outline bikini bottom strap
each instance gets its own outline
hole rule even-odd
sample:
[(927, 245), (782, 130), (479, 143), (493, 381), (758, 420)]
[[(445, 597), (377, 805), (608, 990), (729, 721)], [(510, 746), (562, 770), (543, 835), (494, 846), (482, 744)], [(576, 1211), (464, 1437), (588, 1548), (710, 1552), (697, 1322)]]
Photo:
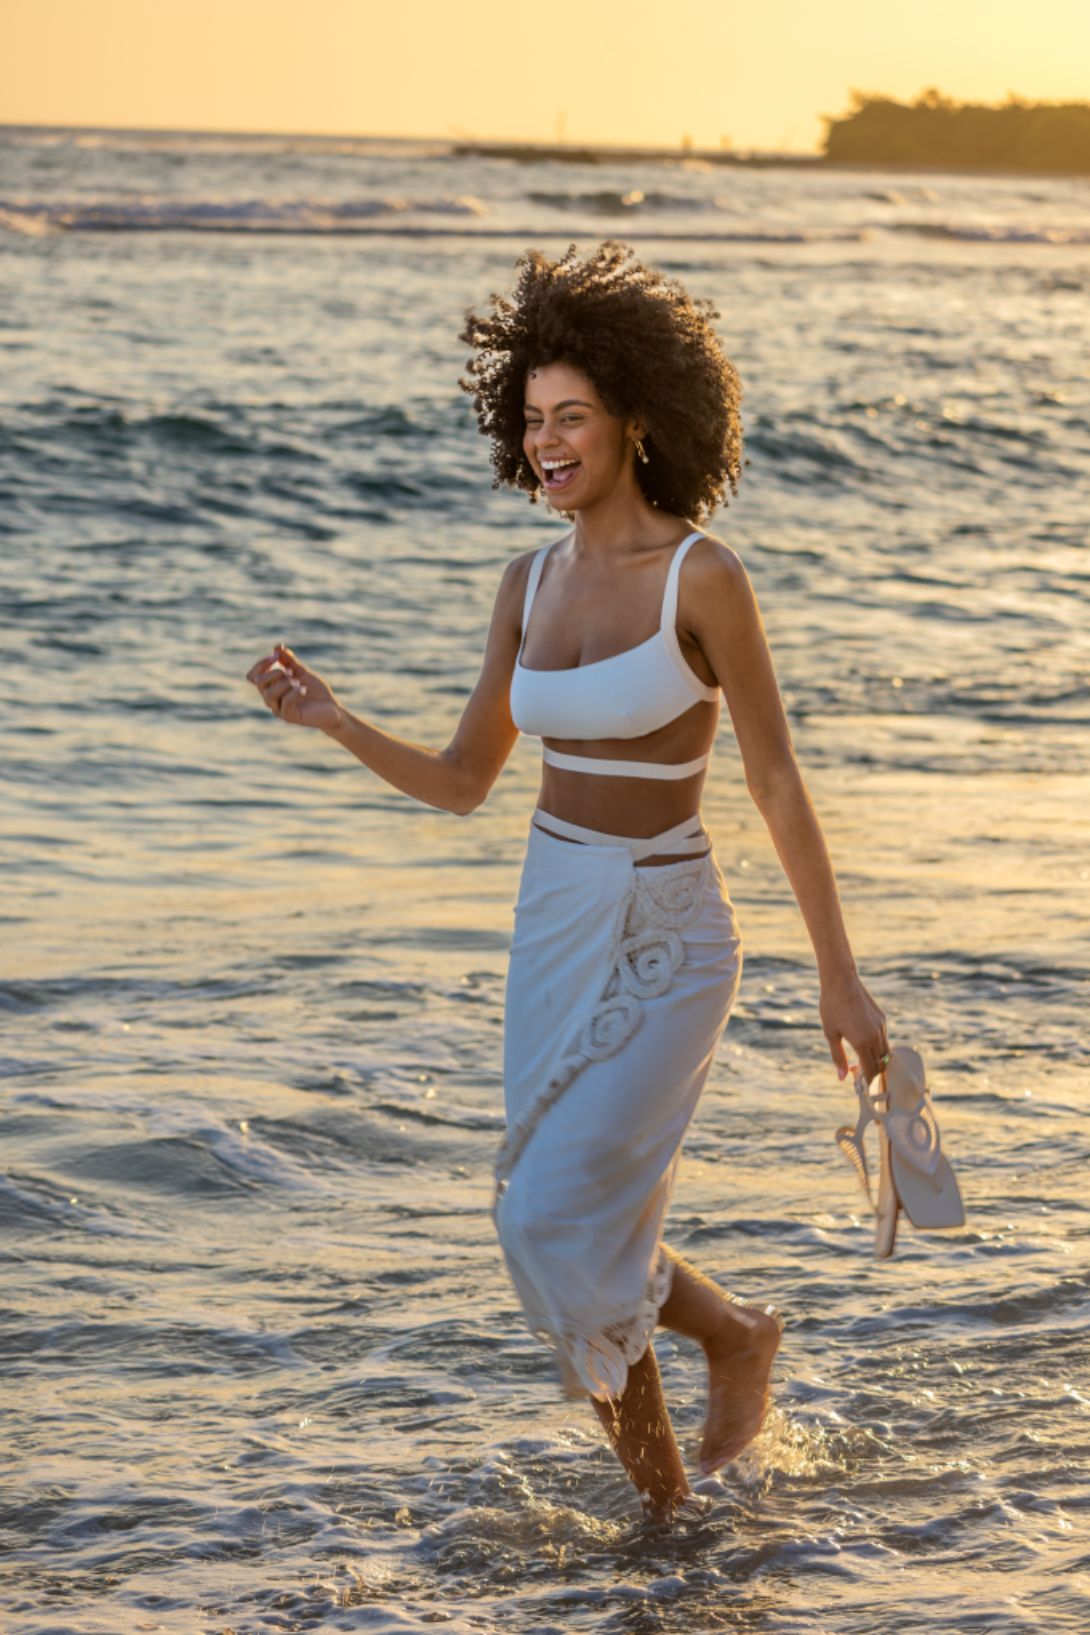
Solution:
[(533, 825), (557, 837), (591, 846), (628, 847), (634, 862), (658, 854), (682, 857), (702, 853), (708, 849), (709, 838), (698, 813), (660, 834), (645, 839), (613, 835), (567, 822), (539, 809), (534, 812)]

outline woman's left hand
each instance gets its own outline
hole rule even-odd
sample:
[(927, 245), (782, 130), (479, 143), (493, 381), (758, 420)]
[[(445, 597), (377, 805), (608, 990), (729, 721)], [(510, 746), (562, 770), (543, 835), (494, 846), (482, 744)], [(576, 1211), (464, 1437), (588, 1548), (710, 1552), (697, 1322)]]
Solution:
[(853, 1070), (844, 1047), (845, 1040), (855, 1053), (859, 1067), (870, 1082), (880, 1074), (888, 1059), (889, 1048), (885, 1015), (854, 972), (850, 977), (834, 982), (823, 982), (820, 1001), (820, 1017), (833, 1061), (842, 1081)]

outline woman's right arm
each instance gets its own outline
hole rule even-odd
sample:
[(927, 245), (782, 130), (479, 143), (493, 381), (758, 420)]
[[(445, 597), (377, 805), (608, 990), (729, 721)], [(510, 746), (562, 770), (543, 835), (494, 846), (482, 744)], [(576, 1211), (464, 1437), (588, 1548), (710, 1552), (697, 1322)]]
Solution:
[(519, 734), (510, 716), (510, 684), (521, 638), (522, 603), (531, 554), (508, 565), (494, 607), (482, 671), (451, 742), (445, 749), (431, 750), (391, 736), (345, 709), (324, 680), (300, 662), (290, 650), (281, 646), (252, 667), (246, 678), (257, 687), (269, 709), (282, 720), (324, 732), (390, 785), (428, 805), (465, 816), (483, 802), (507, 760)]

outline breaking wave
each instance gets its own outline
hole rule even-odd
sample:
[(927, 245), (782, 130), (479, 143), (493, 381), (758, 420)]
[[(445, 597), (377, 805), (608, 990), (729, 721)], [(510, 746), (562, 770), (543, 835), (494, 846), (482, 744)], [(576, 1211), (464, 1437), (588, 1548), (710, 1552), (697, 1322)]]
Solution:
[(627, 216), (649, 212), (665, 212), (676, 211), (699, 212), (725, 208), (719, 199), (698, 198), (655, 191), (646, 193), (635, 188), (624, 192), (608, 189), (581, 192), (573, 191), (533, 191), (528, 196), (530, 202), (554, 210), (616, 216)]
[(993, 225), (977, 224), (935, 223), (917, 221), (887, 224), (884, 230), (912, 234), (937, 239), (1004, 244), (1049, 244), (1062, 246), (1090, 244), (1090, 226), (1075, 226), (1041, 227), (1012, 224)]
[(476, 218), (489, 214), (485, 206), (476, 198), (443, 196), (419, 200), (376, 197), (335, 201), (254, 198), (241, 200), (211, 200), (145, 197), (117, 201), (0, 200), (0, 224), (13, 230), (37, 235), (60, 231), (99, 231), (274, 232), (292, 234), (329, 234), (357, 232), (376, 222), (418, 217)]

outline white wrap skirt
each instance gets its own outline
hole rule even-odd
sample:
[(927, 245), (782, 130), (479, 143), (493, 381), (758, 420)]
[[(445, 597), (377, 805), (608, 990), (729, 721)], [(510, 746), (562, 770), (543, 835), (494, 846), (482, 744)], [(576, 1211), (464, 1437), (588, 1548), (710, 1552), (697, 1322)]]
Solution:
[(660, 1241), (682, 1144), (736, 994), (741, 974), (741, 939), (722, 877), (711, 854), (661, 866), (637, 867), (625, 843), (575, 844), (533, 825), (517, 905), (506, 997), (504, 1070), (507, 1135), (497, 1163), (496, 1224), (508, 1267), (529, 1327), (554, 1345), (568, 1393), (610, 1399), (623, 1391), (629, 1366), (643, 1356), (669, 1291), (672, 1266)]

